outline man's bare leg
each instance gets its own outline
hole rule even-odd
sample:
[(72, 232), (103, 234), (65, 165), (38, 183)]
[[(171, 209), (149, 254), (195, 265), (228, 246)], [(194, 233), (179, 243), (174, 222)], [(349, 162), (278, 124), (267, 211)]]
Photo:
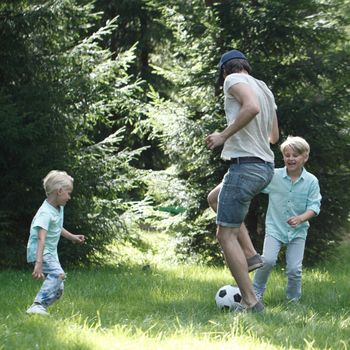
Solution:
[(242, 297), (242, 301), (241, 303), (250, 307), (254, 306), (258, 302), (256, 298), (252, 283), (249, 277), (247, 261), (238, 239), (240, 228), (223, 227), (219, 225), (217, 229), (217, 238), (223, 250), (225, 256), (226, 262), (229, 268), (231, 273), (235, 280), (240, 290)]
[(239, 231), (238, 240), (240, 244), (246, 258), (249, 258), (256, 255), (257, 253), (252, 242), (248, 231), (244, 222), (242, 224), (239, 229)]
[[(243, 222), (240, 228), (238, 236), (238, 240), (240, 244), (246, 258), (249, 258), (253, 256), (257, 255), (257, 253), (254, 247), (250, 238), (249, 233), (244, 223)], [(209, 194), (207, 198), (209, 206), (210, 206), (215, 213), (217, 212), (218, 196), (220, 191), (221, 185), (220, 183), (219, 185), (214, 188)]]

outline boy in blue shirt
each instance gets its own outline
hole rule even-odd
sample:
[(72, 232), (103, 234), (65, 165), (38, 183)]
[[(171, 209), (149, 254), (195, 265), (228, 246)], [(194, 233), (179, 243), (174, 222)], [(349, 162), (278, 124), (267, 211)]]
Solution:
[(303, 167), (309, 158), (310, 146), (303, 138), (290, 136), (280, 145), (285, 167), (276, 169), (272, 181), (262, 192), (269, 194), (269, 201), (266, 219), (266, 232), (263, 249), (264, 266), (257, 270), (254, 277), (253, 284), (257, 298), (261, 300), (265, 291), (269, 275), (277, 260), (278, 255), (282, 246), (286, 244), (286, 269), (288, 280), (286, 291), (287, 301), (299, 301), (301, 293), (302, 264), (307, 233), (309, 226), (308, 220), (319, 214), (320, 210), (321, 197), (318, 179)]
[(70, 200), (73, 189), (73, 178), (63, 171), (52, 170), (44, 179), (43, 184), (47, 198), (40, 207), (32, 221), (30, 229), (30, 235), (27, 247), (27, 261), (35, 266), (32, 274), (33, 278), (38, 279), (44, 278), (44, 282), (33, 303), (27, 310), (27, 314), (35, 314), (48, 315), (47, 307), (60, 298), (63, 292), (65, 274), (59, 262), (57, 251), (57, 246), (61, 235), (75, 243), (84, 244), (85, 237), (82, 235), (75, 235), (63, 228), (64, 206)]

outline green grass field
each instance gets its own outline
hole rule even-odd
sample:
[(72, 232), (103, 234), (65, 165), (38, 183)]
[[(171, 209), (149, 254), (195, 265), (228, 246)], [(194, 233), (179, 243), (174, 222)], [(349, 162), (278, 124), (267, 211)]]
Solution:
[[(170, 257), (169, 250), (156, 250), (140, 252), (127, 252), (135, 260), (128, 265), (115, 264), (102, 268), (67, 271), (64, 297), (49, 309), (51, 315), (47, 317), (26, 315), (25, 310), (31, 303), (41, 283), (33, 280), (30, 271), (0, 271), (0, 349), (18, 350), (23, 349), (123, 349), (153, 349), (244, 349), (350, 349), (350, 288), (348, 263), (350, 259), (350, 243), (344, 243), (335, 259), (317, 268), (304, 270), (302, 301), (296, 305), (287, 305), (284, 300), (285, 275), (282, 269), (278, 268), (271, 275), (265, 299), (266, 310), (261, 314), (245, 314), (223, 313), (216, 308), (214, 297), (218, 287), (233, 282), (227, 269), (202, 266), (177, 264)], [(151, 268), (143, 268), (146, 262)], [(164, 243), (163, 238), (158, 236), (159, 241)]]

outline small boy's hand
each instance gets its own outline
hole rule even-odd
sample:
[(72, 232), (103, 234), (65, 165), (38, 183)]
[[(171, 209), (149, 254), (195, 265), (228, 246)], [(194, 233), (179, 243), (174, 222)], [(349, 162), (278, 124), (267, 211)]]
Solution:
[(35, 265), (32, 275), (34, 279), (44, 279), (45, 276), (44, 275), (42, 271), (42, 263), (40, 262), (36, 262)]
[(83, 235), (74, 235), (73, 243), (82, 244), (85, 242), (85, 236)]
[(302, 221), (300, 217), (298, 216), (292, 216), (294, 217), (290, 217), (287, 222), (290, 225), (294, 228), (298, 226), (298, 225), (302, 223)]

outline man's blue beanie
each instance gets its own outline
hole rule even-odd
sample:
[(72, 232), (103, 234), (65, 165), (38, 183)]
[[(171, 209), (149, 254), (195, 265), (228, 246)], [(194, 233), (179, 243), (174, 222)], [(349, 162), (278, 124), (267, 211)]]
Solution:
[(221, 69), (223, 65), (224, 64), (229, 61), (233, 59), (243, 59), (247, 60), (247, 59), (241, 51), (234, 49), (232, 50), (227, 52), (222, 55), (219, 64), (219, 68)]

